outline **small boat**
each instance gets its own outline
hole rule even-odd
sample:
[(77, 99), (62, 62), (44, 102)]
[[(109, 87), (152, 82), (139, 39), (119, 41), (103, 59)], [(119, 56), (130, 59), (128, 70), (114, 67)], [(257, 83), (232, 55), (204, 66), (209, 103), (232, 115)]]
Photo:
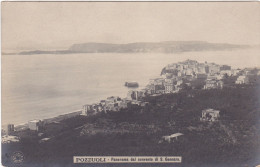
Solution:
[(125, 86), (128, 87), (139, 87), (139, 84), (136, 82), (125, 82)]

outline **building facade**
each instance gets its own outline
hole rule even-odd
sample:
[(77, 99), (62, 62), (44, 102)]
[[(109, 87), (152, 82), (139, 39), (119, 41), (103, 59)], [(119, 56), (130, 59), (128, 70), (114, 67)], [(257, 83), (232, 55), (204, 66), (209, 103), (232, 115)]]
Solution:
[(235, 83), (238, 84), (248, 84), (249, 83), (249, 79), (248, 76), (242, 75), (243, 76), (239, 76), (236, 81)]
[(32, 120), (28, 122), (28, 126), (30, 130), (37, 131), (39, 130), (40, 122), (40, 120)]

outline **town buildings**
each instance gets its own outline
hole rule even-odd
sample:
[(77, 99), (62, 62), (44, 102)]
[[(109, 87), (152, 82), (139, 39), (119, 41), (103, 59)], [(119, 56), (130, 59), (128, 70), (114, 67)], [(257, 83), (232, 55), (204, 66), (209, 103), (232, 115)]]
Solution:
[[(143, 107), (147, 106), (149, 104), (143, 100), (146, 95), (156, 96), (161, 94), (170, 93), (176, 93), (183, 89), (221, 89), (224, 87), (224, 83), (225, 79), (229, 77), (233, 77), (232, 83), (241, 84), (248, 84), (250, 80), (248, 76), (255, 75), (259, 75), (259, 69), (231, 69), (231, 67), (226, 65), (220, 65), (213, 63), (207, 63), (209, 62), (202, 63), (192, 60), (187, 60), (182, 62), (170, 64), (165, 67), (161, 73), (163, 77), (159, 77), (151, 80), (145, 89), (141, 90), (137, 89), (133, 90), (129, 90), (126, 98), (121, 98), (117, 96), (112, 96), (97, 103), (82, 105), (82, 115), (86, 116), (90, 115), (94, 115), (101, 112), (116, 112), (127, 108), (132, 105), (137, 105)], [(29, 129), (34, 130), (38, 130), (40, 124), (40, 120), (34, 120), (28, 122)], [(8, 131), (11, 132), (13, 128), (11, 126)]]
[(145, 90), (129, 90), (127, 94), (127, 99), (132, 100), (140, 100), (141, 98), (145, 96)]
[(149, 85), (150, 93), (153, 94), (165, 93), (164, 78), (154, 78), (156, 79), (151, 79)]
[(204, 89), (222, 89), (223, 87), (223, 81), (222, 81), (215, 79), (207, 79), (205, 85), (204, 84)]
[[(231, 69), (231, 66), (205, 62), (206, 63), (199, 63), (196, 61), (187, 59), (187, 60), (182, 62), (169, 64), (162, 70), (161, 77), (151, 79), (149, 83), (146, 88), (141, 90), (133, 89), (128, 91), (126, 98), (122, 98), (115, 96), (108, 97), (108, 98), (97, 103), (83, 105), (82, 110), (82, 115), (88, 116), (89, 115), (94, 115), (101, 112), (116, 112), (129, 107), (132, 105), (137, 105), (143, 107), (147, 106), (149, 104), (143, 100), (146, 95), (155, 96), (167, 93), (176, 93), (183, 89), (222, 89), (224, 86), (224, 80), (229, 77), (237, 77), (236, 84), (249, 83), (248, 76), (252, 74), (252, 69), (246, 69), (242, 70), (238, 69)], [(201, 120), (216, 120), (219, 116), (219, 112), (211, 109), (203, 111), (204, 114), (208, 111), (207, 116), (203, 115)], [(30, 129), (37, 129), (36, 123), (31, 122)], [(256, 69), (255, 71), (259, 72), (259, 68), (258, 71)]]
[(105, 113), (109, 111), (116, 112), (122, 110), (120, 109), (125, 109), (131, 105), (144, 105), (142, 101), (140, 101), (141, 97), (144, 97), (144, 91), (138, 91), (130, 90), (128, 93), (127, 98), (121, 98), (117, 96), (113, 96), (109, 97), (105, 100), (101, 100), (100, 103), (89, 104), (83, 105), (82, 109), (82, 113), (81, 115), (85, 116), (94, 115), (101, 112), (105, 112)]
[[(201, 63), (197, 63), (194, 61), (186, 61), (179, 64), (178, 63), (167, 67), (170, 71), (166, 71), (166, 75), (163, 77), (152, 79), (146, 89), (140, 90), (129, 90), (126, 98), (121, 98), (117, 96), (111, 96), (106, 99), (96, 103), (83, 105), (82, 110), (82, 115), (87, 116), (93, 115), (97, 114), (101, 112), (117, 112), (122, 109), (126, 109), (131, 106), (135, 109), (135, 108), (140, 109), (141, 113), (150, 107), (144, 108), (150, 104), (144, 101), (146, 95), (157, 96), (166, 93), (177, 93), (180, 89), (185, 89), (185, 85), (188, 86), (188, 90), (194, 87), (194, 81), (203, 81), (198, 83), (200, 83), (204, 89), (219, 89), (223, 88), (224, 84), (224, 76), (233, 78), (232, 85), (236, 79), (236, 84), (249, 84), (249, 76), (253, 75), (251, 69), (242, 70), (238, 69), (234, 70), (227, 66), (222, 66), (214, 64)], [(202, 113), (200, 120), (212, 122), (217, 121), (220, 117), (220, 111), (212, 109), (204, 109)], [(38, 131), (41, 124), (41, 120), (33, 120), (28, 122), (28, 126), (30, 130)], [(176, 139), (183, 134), (175, 134), (168, 136), (164, 136), (164, 140), (170, 142)], [(182, 109), (178, 108), (178, 103), (174, 101), (171, 106), (170, 110), (174, 111), (176, 108), (176, 112), (180, 112)], [(14, 127), (11, 123), (6, 129), (7, 135), (14, 131)], [(188, 98), (194, 98), (194, 95), (190, 94), (193, 92), (185, 91), (184, 95), (186, 94)], [(256, 71), (255, 75), (259, 75), (259, 71)], [(124, 111), (133, 111), (132, 109)], [(45, 142), (46, 138), (41, 142)], [(164, 107), (162, 103), (162, 105), (157, 105)]]
[[(149, 91), (147, 91), (151, 94), (176, 93), (180, 90), (181, 90), (181, 86), (184, 82), (187, 85), (191, 85), (193, 89), (194, 88), (199, 87), (204, 87), (204, 89), (210, 89), (223, 88), (224, 84), (222, 80), (224, 79), (225, 75), (231, 76), (232, 74), (231, 70), (231, 66), (225, 65), (220, 65), (213, 63), (199, 63), (196, 61), (192, 60), (188, 60), (181, 62), (167, 65), (165, 68), (165, 80), (159, 79), (158, 78), (151, 81), (149, 87)], [(204, 81), (205, 85), (203, 86), (199, 86), (196, 84), (200, 83), (203, 83)]]
[(235, 83), (238, 84), (248, 84), (249, 83), (249, 79), (248, 76), (244, 75), (242, 75), (238, 77)]
[(165, 93), (171, 93), (175, 90), (175, 86), (174, 82), (176, 82), (176, 80), (174, 79), (165, 79), (164, 88), (165, 86)]
[(82, 114), (83, 115), (87, 116), (88, 115), (92, 115), (98, 113), (98, 104), (94, 104), (90, 105), (86, 104), (88, 105), (83, 105)]
[[(207, 62), (203, 63), (199, 63), (196, 61), (187, 59), (189, 60), (181, 62), (170, 64), (165, 67), (162, 72), (162, 76), (164, 76), (164, 80), (160, 78), (153, 79), (147, 87), (148, 88), (147, 92), (152, 95), (153, 94), (176, 93), (184, 87), (180, 86), (183, 84), (187, 85), (191, 85), (191, 89), (202, 89), (200, 88), (209, 89), (222, 89), (224, 86), (224, 81), (229, 77), (238, 77), (236, 83), (241, 84), (243, 83), (248, 84), (250, 81), (250, 78), (252, 78), (251, 80), (255, 80), (255, 78), (251, 76), (252, 71), (259, 71), (259, 69), (246, 69), (242, 70), (238, 69), (232, 69), (231, 66), (225, 65), (219, 65), (215, 63), (209, 63)], [(203, 85), (197, 85), (205, 83)]]
[(12, 143), (19, 142), (20, 140), (20, 138), (16, 136), (4, 135), (3, 135), (1, 139), (1, 143), (3, 144)]

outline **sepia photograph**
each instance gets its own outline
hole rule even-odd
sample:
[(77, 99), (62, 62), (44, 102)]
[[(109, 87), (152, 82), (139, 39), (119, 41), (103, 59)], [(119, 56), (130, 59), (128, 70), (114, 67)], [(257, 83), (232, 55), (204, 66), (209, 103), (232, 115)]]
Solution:
[(8, 167), (122, 167), (173, 167), (260, 167), (260, 2), (112, 2), (28, 2), (5, 2), (1, 4), (1, 165)]

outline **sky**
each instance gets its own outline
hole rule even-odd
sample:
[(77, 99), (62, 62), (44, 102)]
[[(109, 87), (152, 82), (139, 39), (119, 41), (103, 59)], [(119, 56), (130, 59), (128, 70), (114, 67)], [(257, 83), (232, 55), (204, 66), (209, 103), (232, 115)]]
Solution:
[(146, 42), (175, 41), (194, 41), (196, 40), (220, 43), (247, 44), (251, 45), (260, 44), (260, 2), (2, 2), (2, 52), (9, 51), (33, 50), (37, 49), (42, 50), (53, 50), (66, 49), (73, 44), (78, 43), (94, 42), (117, 43)]

